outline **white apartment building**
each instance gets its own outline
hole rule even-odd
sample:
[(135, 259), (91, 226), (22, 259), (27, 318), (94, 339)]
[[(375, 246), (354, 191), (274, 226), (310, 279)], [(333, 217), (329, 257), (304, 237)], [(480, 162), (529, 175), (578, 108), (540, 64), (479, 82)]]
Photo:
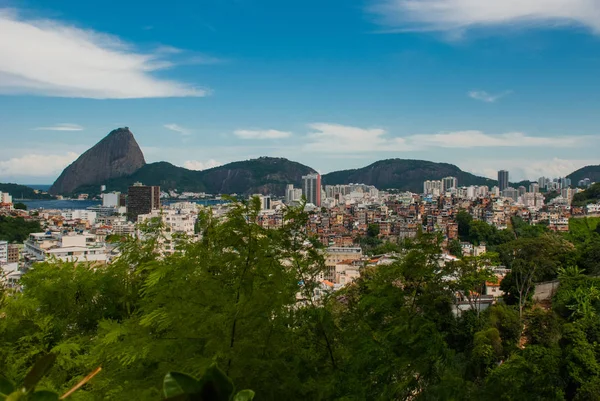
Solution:
[(9, 193), (0, 191), (0, 204), (12, 204), (12, 197)]
[(97, 215), (98, 214), (94, 211), (87, 210), (69, 210), (61, 211), (62, 217), (67, 220), (84, 220), (90, 223), (90, 225), (94, 225), (96, 223)]
[(65, 234), (53, 232), (48, 232), (44, 233), (32, 233), (24, 243), (24, 252), (32, 258), (38, 261), (43, 261), (51, 258), (55, 258), (64, 261), (107, 263), (107, 258), (106, 248), (104, 243), (98, 241), (95, 235), (87, 233), (78, 233), (70, 232)]
[(193, 236), (195, 232), (195, 224), (197, 220), (197, 209), (179, 208), (180, 209), (170, 208), (171, 209), (155, 210), (151, 214), (138, 215), (138, 223), (154, 218), (160, 218), (167, 229), (172, 233), (182, 233), (191, 236)]
[(8, 262), (8, 242), (6, 241), (0, 241), (0, 265), (7, 264)]

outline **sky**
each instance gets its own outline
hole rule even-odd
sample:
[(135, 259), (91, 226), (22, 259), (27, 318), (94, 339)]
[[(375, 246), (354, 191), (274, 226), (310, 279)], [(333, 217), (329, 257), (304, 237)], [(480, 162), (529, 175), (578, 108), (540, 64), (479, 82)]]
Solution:
[(563, 176), (583, 166), (600, 162), (600, 0), (233, 0), (159, 1), (0, 0), (0, 182), (51, 184), (64, 168), (115, 128), (129, 126), (149, 162), (162, 161), (197, 170), (262, 156), (283, 157), (306, 164), (322, 173), (365, 166), (375, 161), (390, 158), (419, 159), (452, 163), (467, 171), (494, 178), (498, 169), (508, 169), (513, 180)]

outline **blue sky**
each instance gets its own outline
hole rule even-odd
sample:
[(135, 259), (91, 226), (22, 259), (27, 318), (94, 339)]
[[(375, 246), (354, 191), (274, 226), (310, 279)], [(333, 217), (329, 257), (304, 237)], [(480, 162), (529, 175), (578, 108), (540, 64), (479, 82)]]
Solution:
[(90, 2), (65, 0), (48, 1), (0, 1), (0, 182), (51, 183), (66, 165), (116, 127), (130, 126), (149, 162), (162, 160), (196, 169), (262, 156), (280, 156), (307, 164), (321, 172), (365, 166), (379, 159), (397, 157), (449, 162), (474, 173), (493, 177), (496, 169), (509, 169), (512, 180), (563, 175), (587, 164), (600, 164), (600, 0), (238, 0)]

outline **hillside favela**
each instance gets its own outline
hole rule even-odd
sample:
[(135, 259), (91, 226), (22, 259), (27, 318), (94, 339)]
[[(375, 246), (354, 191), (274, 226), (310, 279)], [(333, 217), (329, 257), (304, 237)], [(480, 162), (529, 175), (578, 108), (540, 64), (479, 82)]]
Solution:
[(417, 0), (246, 1), (94, 2), (32, 0), (0, 4), (0, 401), (117, 400), (262, 401), (301, 400), (600, 401), (600, 57), (600, 0), (507, 1)]

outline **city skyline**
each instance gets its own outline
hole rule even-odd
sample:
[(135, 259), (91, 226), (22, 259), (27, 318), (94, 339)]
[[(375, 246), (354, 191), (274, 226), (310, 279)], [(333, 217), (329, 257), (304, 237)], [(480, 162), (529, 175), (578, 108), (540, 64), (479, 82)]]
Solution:
[[(599, 165), (598, 96), (600, 59), (594, 56), (600, 49), (600, 16), (590, 2), (560, 0), (548, 8), (530, 0), (514, 3), (487, 2), (484, 10), (475, 3), (451, 0), (421, 1), (418, 8), (408, 9), (405, 1), (380, 0), (315, 2), (285, 2), (229, 0), (212, 4), (189, 4), (167, 7), (134, 1), (123, 4), (109, 2), (100, 9), (70, 0), (49, 6), (40, 0), (0, 1), (0, 104), (1, 110), (0, 182), (50, 185), (67, 165), (116, 127), (129, 126), (136, 135), (148, 162), (167, 161), (193, 170), (261, 156), (284, 157), (312, 167), (321, 173), (366, 166), (377, 160), (395, 158), (450, 162), (469, 172), (495, 179), (497, 170), (506, 169), (514, 182), (544, 176), (561, 177), (585, 165)], [(436, 4), (455, 11), (441, 15), (435, 12)]]

